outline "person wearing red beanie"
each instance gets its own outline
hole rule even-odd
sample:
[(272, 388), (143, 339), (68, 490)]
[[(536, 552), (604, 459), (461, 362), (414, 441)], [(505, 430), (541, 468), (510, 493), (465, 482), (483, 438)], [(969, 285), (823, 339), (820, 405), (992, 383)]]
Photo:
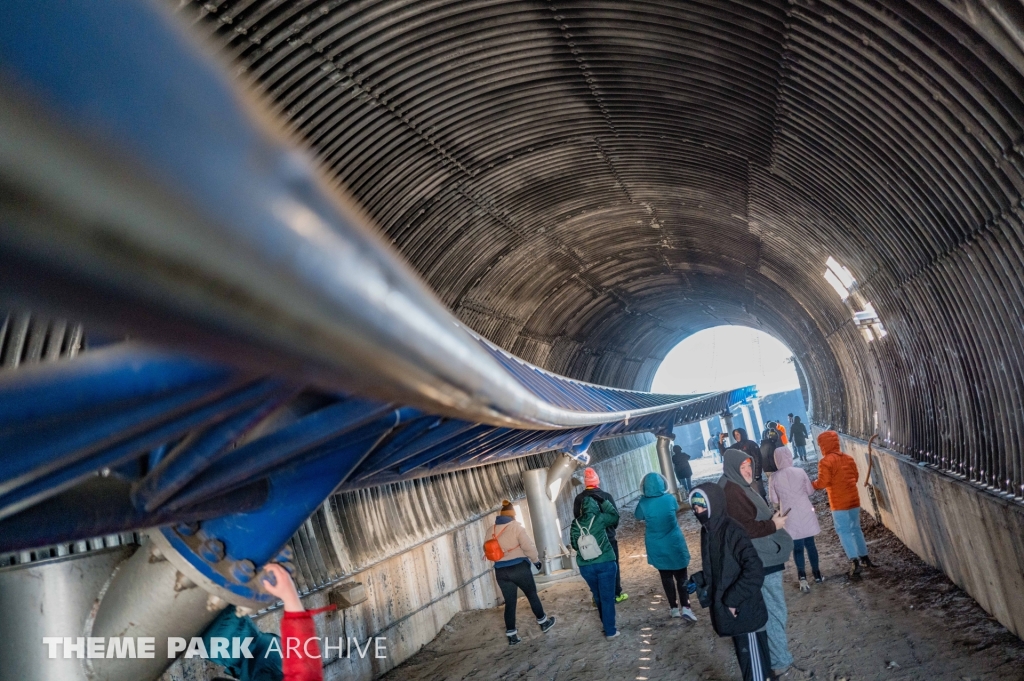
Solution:
[[(584, 499), (589, 496), (594, 498), (599, 504), (603, 499), (608, 501), (615, 507), (615, 502), (613, 496), (600, 488), (600, 479), (595, 469), (588, 466), (584, 472), (584, 481), (585, 489), (575, 497), (573, 507), (574, 517), (579, 518), (582, 513), (582, 504)], [(615, 531), (618, 523), (607, 528), (607, 536), (615, 555), (616, 568), (615, 599), (617, 603), (628, 599), (628, 594), (622, 591), (619, 563), (619, 550)]]

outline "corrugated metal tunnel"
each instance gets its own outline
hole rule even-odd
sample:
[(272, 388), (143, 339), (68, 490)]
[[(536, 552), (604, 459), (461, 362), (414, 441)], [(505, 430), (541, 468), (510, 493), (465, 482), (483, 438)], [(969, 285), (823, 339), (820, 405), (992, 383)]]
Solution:
[[(374, 678), (409, 657), (459, 611), (498, 602), (489, 564), (477, 555), (498, 499), (513, 498), (530, 526), (522, 476), (566, 454), (590, 458), (620, 502), (633, 501), (644, 473), (659, 468), (651, 435), (712, 416), (751, 397), (746, 389), (686, 397), (646, 393), (664, 356), (687, 335), (727, 323), (761, 328), (792, 348), (812, 425), (837, 430), (874, 490), (860, 489), (864, 508), (1019, 637), (1024, 631), (1024, 194), (1024, 8), (1018, 0), (203, 0), (74, 2), (39, 25), (0, 24), (0, 607), (33, 610), (71, 578), (89, 585), (45, 632), (66, 637), (117, 632), (138, 612), (160, 634), (196, 635), (227, 604), (258, 610), (272, 604), (254, 575), (269, 559), (290, 561), (309, 605), (324, 605), (339, 582), (359, 577), (370, 597), (325, 625), (330, 636), (394, 637), (388, 662), (325, 660), (327, 678)], [(67, 680), (157, 677), (167, 662), (138, 671), (67, 663)], [(0, 659), (21, 635), (35, 641), (36, 627), (0, 625)], [(61, 3), (18, 1), (10, 14), (22, 21)], [(45, 670), (20, 652), (18, 673), (0, 663), (0, 681)], [(565, 494), (553, 501), (564, 534), (572, 505)], [(281, 613), (272, 608), (259, 621), (273, 630)], [(870, 454), (865, 441), (876, 433), (883, 448)]]
[[(239, 78), (251, 83), (464, 322), (504, 348), (549, 370), (596, 383), (647, 389), (660, 360), (682, 337), (713, 324), (736, 323), (764, 328), (793, 348), (810, 397), (814, 421), (862, 438), (879, 431), (890, 448), (1020, 498), (1024, 492), (1021, 352), (1024, 156), (1024, 62), (1020, 7), (1014, 3), (825, 1), (755, 2), (187, 2), (173, 5), (232, 62)], [(856, 277), (856, 294), (845, 303), (822, 276), (831, 256)], [(870, 303), (888, 335), (868, 343), (852, 317)]]

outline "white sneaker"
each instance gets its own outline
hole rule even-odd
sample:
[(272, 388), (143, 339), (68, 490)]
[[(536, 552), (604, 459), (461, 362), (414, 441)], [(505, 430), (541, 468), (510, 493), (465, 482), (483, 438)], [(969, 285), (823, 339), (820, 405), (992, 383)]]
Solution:
[(810, 593), (811, 589), (805, 577), (799, 580), (799, 587), (801, 592), (806, 593)]
[(682, 610), (682, 617), (692, 622), (696, 622), (698, 618), (696, 616), (693, 612), (691, 608), (685, 606)]
[(678, 607), (676, 608), (671, 608), (670, 611), (670, 617), (674, 618), (678, 618), (681, 617), (680, 610)]
[(610, 640), (619, 636), (620, 634), (619, 630), (618, 632), (617, 630), (616, 633), (605, 637), (609, 640)]

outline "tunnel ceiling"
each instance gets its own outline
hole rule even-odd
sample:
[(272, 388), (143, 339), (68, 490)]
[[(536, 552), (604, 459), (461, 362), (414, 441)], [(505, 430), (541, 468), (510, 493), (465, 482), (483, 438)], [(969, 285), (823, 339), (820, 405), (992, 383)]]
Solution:
[[(253, 84), (295, 137), (308, 146), (330, 176), (355, 196), (383, 232), (467, 325), (527, 360), (580, 379), (645, 390), (667, 350), (691, 332), (722, 323), (749, 324), (771, 332), (793, 348), (812, 398), (813, 420), (863, 437), (877, 430), (895, 448), (1020, 494), (1021, 461), (992, 451), (1019, 450), (1022, 425), (1021, 284), (1024, 84), (1012, 38), (1024, 35), (1019, 7), (1002, 1), (1003, 37), (969, 26), (995, 23), (971, 2), (825, 0), (665, 2), (210, 1), (172, 4), (194, 31), (213, 40), (242, 82)], [(829, 255), (850, 269), (859, 286), (847, 305), (822, 277)], [(872, 302), (889, 335), (869, 344), (851, 318), (865, 302)]]

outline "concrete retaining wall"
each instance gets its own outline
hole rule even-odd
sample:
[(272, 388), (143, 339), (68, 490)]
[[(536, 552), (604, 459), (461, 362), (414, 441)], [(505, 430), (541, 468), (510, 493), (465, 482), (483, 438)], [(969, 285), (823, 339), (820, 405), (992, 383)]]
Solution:
[[(1003, 625), (1024, 639), (1024, 506), (972, 483), (918, 462), (890, 450), (873, 447), (871, 479), (874, 490), (874, 501), (868, 488), (861, 487), (862, 508), (869, 511), (927, 563), (941, 570)], [(866, 441), (841, 435), (842, 449), (857, 460), (863, 482), (868, 471), (868, 450)]]

